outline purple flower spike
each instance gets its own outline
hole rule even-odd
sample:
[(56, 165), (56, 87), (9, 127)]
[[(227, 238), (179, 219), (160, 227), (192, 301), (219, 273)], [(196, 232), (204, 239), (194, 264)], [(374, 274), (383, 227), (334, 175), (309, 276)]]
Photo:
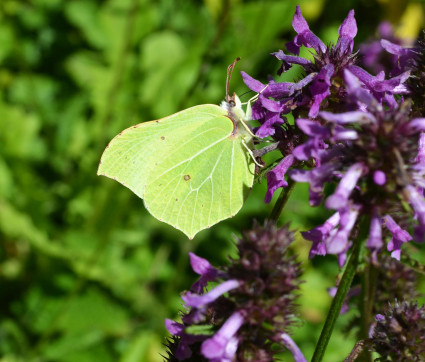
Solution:
[(289, 335), (287, 333), (283, 333), (281, 336), (282, 341), (285, 346), (292, 354), (295, 362), (307, 362), (307, 360), (299, 348)]
[(233, 356), (226, 355), (226, 352), (234, 351), (232, 352), (235, 353), (234, 344), (233, 342), (229, 350), (226, 349), (227, 346), (244, 322), (244, 318), (240, 312), (234, 312), (223, 325), (219, 330), (213, 337), (208, 339), (203, 342), (201, 348), (201, 352), (206, 358), (211, 359), (218, 359), (225, 358), (231, 360)]
[(293, 42), (287, 43), (287, 49), (292, 53), (298, 55), (299, 53), (299, 48), (303, 45), (310, 48), (314, 48), (318, 52), (325, 52), (326, 48), (325, 44), (310, 30), (308, 24), (305, 19), (302, 15), (299, 5), (297, 5), (295, 15), (294, 13), (292, 24), (294, 29), (298, 35), (294, 38)]
[(376, 170), (373, 175), (373, 179), (375, 184), (381, 186), (385, 185), (386, 181), (386, 176), (384, 172), (380, 170)]
[(268, 189), (265, 198), (265, 202), (268, 203), (270, 202), (272, 198), (274, 193), (279, 187), (285, 187), (289, 184), (284, 179), (285, 174), (289, 168), (293, 165), (295, 158), (293, 155), (288, 155), (272, 170), (267, 173), (267, 181)]
[(339, 33), (339, 38), (336, 46), (340, 53), (349, 52), (351, 53), (353, 49), (353, 40), (357, 33), (357, 26), (356, 21), (354, 17), (354, 10), (350, 10), (346, 18), (340, 26), (338, 31)]
[(198, 256), (191, 252), (189, 252), (190, 262), (193, 271), (201, 276), (197, 282), (192, 285), (191, 290), (196, 293), (200, 294), (206, 286), (209, 281), (213, 281), (219, 274), (217, 269), (211, 266), (211, 264), (205, 259)]
[[(237, 240), (238, 258), (230, 259), (230, 265), (216, 270), (218, 275), (214, 280), (219, 286), (200, 296), (190, 292), (182, 295), (184, 311), (181, 315), (182, 323), (165, 320), (166, 329), (174, 336), (167, 340), (168, 360), (178, 361), (188, 359), (192, 361), (227, 362), (235, 361), (237, 355), (239, 359), (257, 361), (272, 361), (278, 351), (268, 341), (277, 342), (282, 334), (287, 332), (294, 323), (295, 300), (301, 274), (300, 265), (290, 254), (288, 249), (294, 239), (287, 226), (278, 229), (273, 221), (267, 221), (263, 227), (256, 223), (253, 229), (242, 232), (242, 239)], [(203, 276), (207, 274), (213, 269), (207, 261), (191, 253), (191, 262), (194, 270)], [(195, 329), (212, 327), (215, 333), (202, 334)]]
[(338, 225), (340, 220), (340, 216), (338, 212), (337, 212), (328, 219), (324, 224), (313, 229), (305, 232), (300, 232), (305, 239), (313, 242), (313, 244), (310, 251), (309, 258), (311, 258), (315, 255), (326, 255), (326, 246), (325, 242), (330, 236), (334, 228)]
[(400, 260), (401, 250), (401, 245), (406, 242), (412, 240), (412, 236), (408, 232), (404, 230), (395, 222), (391, 216), (387, 215), (385, 217), (385, 225), (392, 234), (392, 238), (387, 245), (387, 250), (392, 252), (391, 255), (394, 259)]
[(183, 301), (184, 301), (186, 305), (191, 307), (200, 308), (214, 301), (222, 295), (227, 292), (238, 287), (239, 287), (240, 283), (236, 280), (228, 280), (205, 294), (201, 295), (189, 292), (181, 297)]
[(347, 205), (348, 199), (351, 193), (355, 187), (359, 178), (361, 177), (364, 169), (363, 164), (358, 163), (351, 166), (341, 180), (336, 190), (332, 195), (328, 197), (325, 203), (326, 207), (332, 209), (338, 210), (345, 207)]

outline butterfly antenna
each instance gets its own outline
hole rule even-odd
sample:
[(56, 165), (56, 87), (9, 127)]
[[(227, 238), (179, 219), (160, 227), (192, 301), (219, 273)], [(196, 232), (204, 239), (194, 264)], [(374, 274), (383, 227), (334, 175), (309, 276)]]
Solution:
[(227, 70), (226, 89), (226, 102), (230, 103), (233, 99), (234, 102), (234, 97), (230, 97), (229, 91), (230, 87), (230, 81), (232, 76), (233, 70), (236, 64), (240, 59), (240, 57), (237, 57), (232, 64), (229, 65)]

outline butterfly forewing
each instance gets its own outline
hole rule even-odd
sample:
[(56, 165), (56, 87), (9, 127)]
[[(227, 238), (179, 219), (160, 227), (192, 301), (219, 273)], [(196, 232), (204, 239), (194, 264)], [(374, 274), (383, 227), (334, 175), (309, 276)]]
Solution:
[(150, 173), (156, 166), (161, 159), (173, 154), (176, 147), (181, 141), (185, 139), (188, 133), (203, 126), (202, 124), (212, 118), (225, 114), (225, 111), (216, 105), (203, 105), (190, 108), (159, 120), (142, 123), (127, 129), (122, 132), (113, 139), (103, 153), (98, 170), (98, 175), (103, 175), (113, 179), (119, 182), (130, 189), (141, 198), (143, 198), (147, 178)]

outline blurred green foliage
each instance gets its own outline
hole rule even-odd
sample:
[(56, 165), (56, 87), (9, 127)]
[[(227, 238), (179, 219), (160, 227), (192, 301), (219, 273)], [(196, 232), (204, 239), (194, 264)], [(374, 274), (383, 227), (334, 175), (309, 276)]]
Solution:
[[(292, 37), (291, 20), (297, 1), (187, 0), (0, 0), (0, 362), (34, 361), (160, 361), (165, 333), (163, 318), (176, 316), (180, 307), (179, 292), (189, 287), (195, 278), (188, 265), (187, 251), (193, 251), (218, 264), (223, 264), (233, 249), (233, 234), (250, 226), (253, 218), (264, 219), (271, 209), (263, 203), (265, 183), (256, 186), (241, 213), (188, 241), (184, 235), (149, 216), (143, 207), (143, 202), (114, 181), (96, 176), (97, 164), (108, 141), (121, 130), (137, 123), (165, 116), (195, 104), (219, 103), (224, 96), (226, 68), (237, 56), (243, 57), (238, 67), (264, 80), (268, 74), (274, 74), (279, 66), (268, 54), (280, 48)], [(302, 316), (308, 321), (295, 334), (307, 356), (311, 356), (330, 299), (325, 290), (334, 284), (337, 271), (335, 260), (324, 258), (314, 267), (306, 263), (304, 294), (301, 300)], [(350, 8), (356, 8), (360, 34), (370, 35), (379, 20), (394, 13), (393, 6), (360, 0), (337, 3), (305, 0), (300, 3), (314, 30), (328, 41), (335, 39), (338, 26)], [(309, 209), (305, 186), (296, 189), (281, 222), (291, 222), (294, 228), (305, 229), (325, 219), (323, 210)], [(338, 361), (351, 350), (352, 343), (338, 333), (332, 340), (327, 361)], [(299, 239), (293, 247), (305, 262), (309, 243)], [(231, 88), (241, 96), (247, 91), (236, 73)], [(402, 10), (407, 5), (396, 0)]]

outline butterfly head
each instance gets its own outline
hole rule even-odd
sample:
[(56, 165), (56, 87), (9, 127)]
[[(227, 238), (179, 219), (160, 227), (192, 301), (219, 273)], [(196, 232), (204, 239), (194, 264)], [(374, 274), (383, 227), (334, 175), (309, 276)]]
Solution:
[(251, 120), (250, 113), (250, 108), (248, 104), (247, 112), (243, 111), (242, 104), (238, 96), (234, 93), (232, 97), (226, 97), (226, 100), (222, 101), (221, 106), (224, 109), (228, 112), (229, 116), (230, 117), (235, 121), (247, 121)]

